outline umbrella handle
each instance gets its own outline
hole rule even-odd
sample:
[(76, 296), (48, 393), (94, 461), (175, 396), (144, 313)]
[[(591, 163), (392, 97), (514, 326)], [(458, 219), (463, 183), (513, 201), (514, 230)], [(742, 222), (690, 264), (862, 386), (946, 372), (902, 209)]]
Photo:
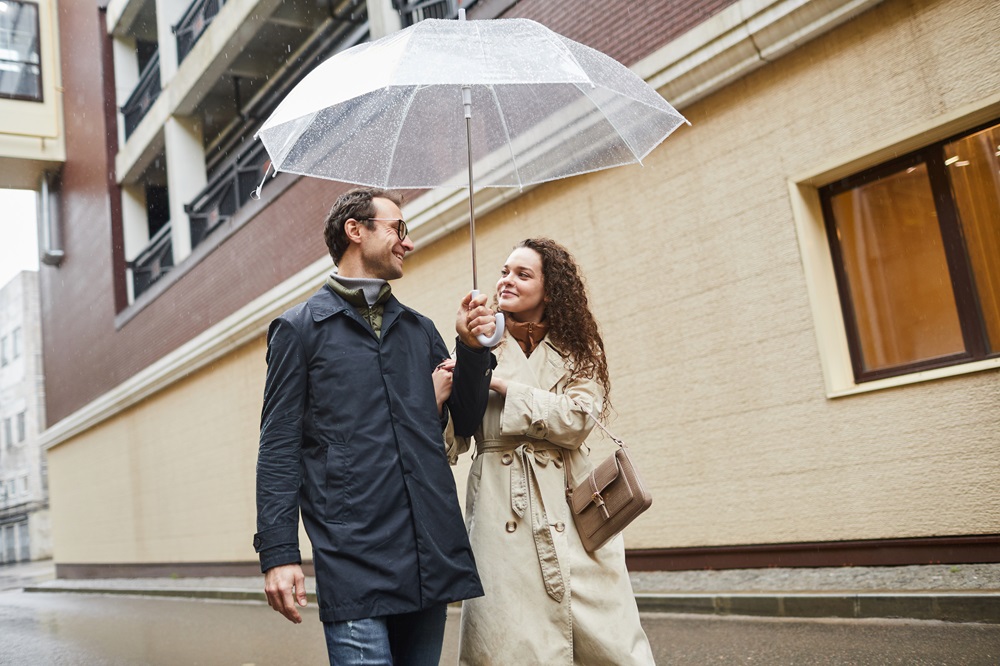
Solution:
[[(502, 337), (505, 329), (504, 313), (500, 312), (495, 313), (496, 330), (492, 336), (487, 336), (483, 334), (477, 335), (477, 339), (483, 347), (490, 348), (496, 345)], [(471, 293), (473, 299), (477, 297), (480, 293), (478, 289), (473, 289)]]

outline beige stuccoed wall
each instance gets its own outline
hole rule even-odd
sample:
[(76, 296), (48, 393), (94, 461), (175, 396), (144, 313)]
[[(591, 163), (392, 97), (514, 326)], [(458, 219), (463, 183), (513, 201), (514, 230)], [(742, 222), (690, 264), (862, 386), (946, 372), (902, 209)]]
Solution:
[[(694, 126), (683, 128), (649, 156), (644, 167), (626, 167), (540, 186), (477, 221), (481, 289), (489, 291), (512, 244), (527, 235), (549, 235), (572, 249), (589, 279), (593, 308), (602, 323), (614, 381), (615, 431), (631, 443), (654, 494), (654, 507), (627, 532), (628, 547), (647, 548), (1000, 533), (1000, 420), (1000, 377), (995, 370), (833, 399), (827, 397), (789, 195), (788, 179), (828, 164), (832, 156), (857, 154), (891, 136), (1000, 93), (999, 47), (992, 31), (1000, 22), (1000, 5), (989, 0), (888, 0), (868, 13), (685, 110)], [(262, 338), (49, 452), (57, 562), (252, 561), (254, 469), (264, 364)], [(448, 341), (458, 299), (470, 286), (468, 234), (463, 230), (422, 249), (407, 260), (407, 275), (393, 287), (402, 300), (435, 319)], [(456, 472), (463, 494), (467, 459)]]
[[(489, 290), (512, 244), (529, 235), (549, 235), (573, 250), (588, 276), (594, 309), (602, 323), (612, 371), (617, 434), (631, 442), (655, 495), (652, 509), (626, 535), (629, 548), (645, 548), (994, 533), (1000, 531), (1000, 419), (1000, 379), (996, 370), (836, 399), (827, 399), (789, 196), (788, 179), (828, 163), (832, 155), (859, 152), (902, 130), (1000, 92), (1000, 49), (993, 29), (1000, 24), (1000, 4), (991, 0), (889, 1), (684, 111), (694, 125), (682, 128), (649, 156), (644, 167), (626, 167), (543, 186), (477, 222), (481, 288)], [(445, 323), (455, 310), (436, 284), (468, 287), (470, 271), (465, 233), (415, 254), (397, 291), (409, 303)]]
[(255, 527), (254, 480), (259, 420), (265, 367), (263, 337), (192, 376), (49, 452), (50, 493), (56, 562), (73, 564), (249, 561), (255, 558), (251, 542)]

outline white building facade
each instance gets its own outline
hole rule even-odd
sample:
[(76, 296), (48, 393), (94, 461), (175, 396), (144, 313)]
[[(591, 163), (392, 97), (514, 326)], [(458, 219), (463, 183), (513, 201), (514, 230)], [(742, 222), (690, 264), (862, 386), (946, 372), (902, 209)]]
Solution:
[(42, 362), (37, 271), (23, 271), (0, 290), (0, 564), (50, 558), (52, 554), (50, 530), (46, 459), (44, 451), (39, 444), (39, 435), (44, 423), (44, 386)]

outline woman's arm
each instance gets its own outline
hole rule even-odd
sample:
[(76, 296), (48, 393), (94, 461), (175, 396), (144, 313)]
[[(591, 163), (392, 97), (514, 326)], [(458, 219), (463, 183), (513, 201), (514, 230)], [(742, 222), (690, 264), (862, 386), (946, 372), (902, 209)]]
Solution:
[(597, 416), (603, 408), (604, 392), (598, 383), (590, 379), (581, 378), (571, 380), (560, 393), (556, 393), (511, 381), (493, 380), (490, 388), (506, 396), (501, 417), (501, 431), (504, 436), (521, 435), (535, 439), (543, 439), (569, 449), (579, 448), (587, 438), (594, 426), (594, 421), (583, 408), (584, 407)]

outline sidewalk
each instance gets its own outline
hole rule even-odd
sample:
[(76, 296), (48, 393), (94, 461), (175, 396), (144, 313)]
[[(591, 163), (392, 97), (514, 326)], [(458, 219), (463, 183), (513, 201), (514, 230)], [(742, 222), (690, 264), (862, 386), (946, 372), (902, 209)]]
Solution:
[[(783, 617), (900, 618), (1000, 624), (1000, 564), (973, 564), (969, 565), (928, 565), (893, 567), (787, 568), (669, 572), (635, 572), (630, 575), (641, 612), (690, 613)], [(260, 577), (109, 579), (55, 579), (52, 562), (0, 566), (0, 590), (21, 587), (28, 592), (53, 592), (169, 596), (237, 600), (265, 600)], [(314, 580), (307, 577), (307, 590), (314, 590)]]

